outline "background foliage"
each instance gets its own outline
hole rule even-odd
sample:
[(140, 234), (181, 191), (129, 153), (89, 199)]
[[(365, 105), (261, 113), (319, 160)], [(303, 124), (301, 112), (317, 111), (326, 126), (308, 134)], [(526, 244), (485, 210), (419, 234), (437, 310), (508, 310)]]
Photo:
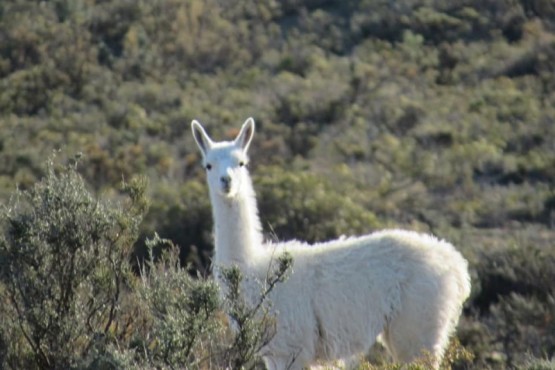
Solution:
[[(476, 368), (552, 368), (555, 349), (555, 143), (555, 6), (552, 0), (467, 0), (455, 2), (443, 0), (288, 0), (284, 1), (156, 0), (56, 0), (50, 1), (8, 0), (0, 2), (0, 194), (4, 204), (2, 254), (14, 255), (23, 245), (42, 270), (27, 273), (46, 274), (54, 257), (35, 253), (33, 248), (52, 252), (61, 249), (85, 261), (87, 254), (119, 242), (118, 262), (128, 257), (132, 264), (149, 256), (144, 238), (157, 232), (177, 245), (184, 267), (207, 276), (211, 252), (211, 214), (198, 153), (188, 129), (192, 117), (204, 122), (213, 138), (231, 138), (247, 117), (254, 116), (258, 132), (252, 148), (251, 166), (265, 230), (269, 238), (320, 241), (346, 234), (366, 233), (387, 226), (431, 232), (454, 243), (471, 262), (473, 290), (457, 334), (463, 346), (475, 355), (472, 362), (453, 366)], [(130, 366), (138, 361), (126, 350), (147, 345), (132, 341), (133, 335), (107, 326), (102, 309), (74, 346), (82, 359), (101, 358)], [(81, 274), (66, 291), (79, 301), (88, 286), (104, 285), (103, 294), (113, 294), (115, 285), (125, 286), (125, 298), (115, 297), (123, 319), (138, 311), (148, 328), (161, 331), (152, 321), (158, 316), (135, 293), (134, 277), (107, 278), (117, 270), (94, 270)], [(96, 199), (121, 199), (120, 183), (140, 174), (148, 178), (149, 208), (144, 203), (129, 215), (108, 204), (100, 213)], [(18, 366), (41, 364), (5, 314), (0, 331), (13, 339), (1, 349), (4, 362), (20, 349), (29, 355)], [(64, 247), (54, 239), (64, 236), (45, 224), (44, 217), (63, 213), (73, 204), (80, 213), (62, 228), (86, 228)], [(56, 149), (59, 162), (71, 162), (76, 152), (84, 155), (65, 189), (45, 161)], [(12, 264), (19, 260), (3, 256), (2, 299), (14, 303), (21, 297), (10, 291), (10, 268), (26, 273)], [(57, 189), (60, 198), (52, 204), (35, 197), (41, 189)], [(64, 334), (66, 321), (82, 310), (69, 306), (55, 329)], [(175, 277), (172, 290), (192, 286)], [(188, 308), (186, 301), (174, 301), (176, 310)], [(43, 335), (28, 342), (47, 340), (53, 325)], [(17, 318), (25, 325), (34, 325), (26, 315)], [(56, 303), (57, 291), (44, 298)], [(128, 235), (116, 243), (114, 234)], [(16, 202), (15, 188), (24, 194)], [(47, 290), (33, 286), (41, 295)], [(118, 352), (117, 342), (127, 349)]]

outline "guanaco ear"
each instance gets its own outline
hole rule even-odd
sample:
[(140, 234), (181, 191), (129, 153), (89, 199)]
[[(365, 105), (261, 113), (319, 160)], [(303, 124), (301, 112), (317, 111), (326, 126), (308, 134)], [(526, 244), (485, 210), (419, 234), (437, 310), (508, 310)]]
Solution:
[(251, 142), (254, 135), (255, 127), (254, 119), (251, 117), (246, 120), (241, 129), (235, 140), (235, 144), (239, 146), (246, 152), (247, 152)]
[(202, 126), (197, 120), (193, 120), (191, 125), (193, 136), (204, 157), (207, 151), (212, 148), (213, 142), (207, 134)]

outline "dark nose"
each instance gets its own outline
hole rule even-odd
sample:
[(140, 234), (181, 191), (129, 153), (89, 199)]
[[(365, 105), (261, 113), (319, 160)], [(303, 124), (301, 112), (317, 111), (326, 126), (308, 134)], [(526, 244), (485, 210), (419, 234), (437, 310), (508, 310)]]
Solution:
[(229, 176), (223, 176), (220, 178), (221, 184), (225, 186), (229, 186), (231, 179)]

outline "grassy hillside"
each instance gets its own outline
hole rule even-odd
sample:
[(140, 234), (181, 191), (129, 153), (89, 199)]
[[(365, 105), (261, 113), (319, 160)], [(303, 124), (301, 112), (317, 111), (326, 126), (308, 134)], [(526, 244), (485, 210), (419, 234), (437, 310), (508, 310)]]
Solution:
[(193, 117), (204, 123), (214, 139), (232, 138), (246, 117), (253, 116), (258, 126), (250, 160), (263, 224), (269, 238), (316, 241), (392, 227), (431, 232), (454, 243), (471, 263), (473, 290), (457, 334), (462, 345), (473, 354), (473, 360), (454, 364), (454, 368), (554, 368), (555, 338), (555, 3), (551, 0), (468, 0), (453, 2), (446, 0), (288, 0), (284, 1), (156, 0), (56, 0), (45, 2), (12, 0), (0, 1), (0, 198), (6, 205), (17, 187), (24, 192), (49, 173), (44, 159), (56, 154), (58, 163), (70, 162), (80, 152), (78, 170), (94, 197), (121, 199), (120, 184), (140, 175), (147, 178), (150, 207), (134, 237), (128, 238), (140, 260), (146, 254), (145, 237), (156, 233), (178, 245), (182, 262), (207, 275), (212, 242), (210, 207), (199, 156), (188, 126)]

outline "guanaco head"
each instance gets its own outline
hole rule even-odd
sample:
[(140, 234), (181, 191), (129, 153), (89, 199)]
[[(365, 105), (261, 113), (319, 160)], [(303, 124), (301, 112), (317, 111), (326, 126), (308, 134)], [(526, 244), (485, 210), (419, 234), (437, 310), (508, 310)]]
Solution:
[(211, 193), (230, 198), (237, 196), (241, 190), (241, 186), (245, 178), (248, 174), (246, 168), (248, 161), (247, 152), (255, 131), (255, 124), (253, 118), (248, 118), (243, 125), (234, 141), (215, 142), (211, 140), (202, 126), (198, 121), (193, 120), (191, 125), (194, 138), (202, 154), (203, 160), (203, 164), (207, 173), (207, 179), (209, 187)]

